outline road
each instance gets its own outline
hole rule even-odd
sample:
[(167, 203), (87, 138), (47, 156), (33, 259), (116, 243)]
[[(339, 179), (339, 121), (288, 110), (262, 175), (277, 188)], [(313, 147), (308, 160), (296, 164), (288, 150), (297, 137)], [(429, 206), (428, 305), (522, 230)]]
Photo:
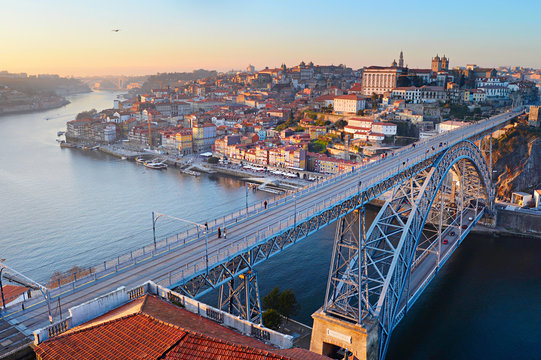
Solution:
[[(267, 209), (262, 202), (251, 205), (248, 212), (244, 211), (227, 217), (227, 239), (218, 238), (216, 229), (223, 223), (221, 218), (209, 223), (208, 248), (208, 263), (210, 268), (220, 263), (225, 259), (248, 248), (257, 242), (270, 237), (325, 210), (359, 192), (359, 180), (362, 184), (361, 190), (370, 188), (381, 181), (445, 150), (456, 143), (504, 123), (517, 113), (504, 113), (483, 121), (418, 142), (415, 147), (409, 146), (375, 162), (364, 165), (350, 172), (338, 175), (300, 190), (293, 195), (269, 199)], [(108, 292), (121, 286), (129, 288), (139, 285), (149, 280), (165, 285), (181, 278), (188, 278), (206, 267), (207, 252), (205, 238), (201, 232), (199, 237), (183, 242), (167, 245), (137, 258), (135, 262), (123, 263), (75, 283), (51, 290), (51, 304), (56, 309), (59, 302), (65, 315), (68, 308)], [(44, 300), (38, 299), (28, 303), (25, 310), (10, 308), (2, 314), (2, 318), (13, 324), (18, 323), (28, 335), (30, 331), (48, 325), (48, 310)], [(7, 339), (7, 332), (0, 330), (0, 343)]]

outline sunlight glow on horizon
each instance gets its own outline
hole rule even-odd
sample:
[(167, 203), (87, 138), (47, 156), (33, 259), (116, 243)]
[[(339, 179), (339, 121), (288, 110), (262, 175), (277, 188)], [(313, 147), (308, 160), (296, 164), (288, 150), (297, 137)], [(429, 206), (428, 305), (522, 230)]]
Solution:
[(511, 9), (506, 1), (481, 1), (471, 4), (464, 0), (454, 1), (452, 6), (421, 0), (406, 4), (396, 0), (389, 0), (386, 5), (348, 1), (337, 4), (310, 0), (265, 2), (240, 0), (233, 3), (224, 3), (214, 0), (202, 2), (164, 0), (150, 4), (140, 1), (123, 1), (107, 2), (100, 0), (84, 4), (62, 0), (43, 1), (30, 0), (24, 2), (2, 1), (0, 20), (0, 71), (86, 76), (95, 75), (146, 75), (158, 72), (190, 71), (202, 68), (223, 71), (245, 69), (249, 63), (258, 69), (279, 66), (283, 63), (291, 66), (303, 61), (318, 64), (343, 64), (355, 68), (371, 65), (389, 65), (403, 49), (406, 63), (411, 67), (429, 68), (431, 56), (446, 54), (450, 59), (451, 67), (473, 63), (483, 66), (515, 65), (541, 68), (541, 45), (537, 38), (541, 29), (538, 18), (541, 8), (541, 3), (531, 0), (517, 0)]

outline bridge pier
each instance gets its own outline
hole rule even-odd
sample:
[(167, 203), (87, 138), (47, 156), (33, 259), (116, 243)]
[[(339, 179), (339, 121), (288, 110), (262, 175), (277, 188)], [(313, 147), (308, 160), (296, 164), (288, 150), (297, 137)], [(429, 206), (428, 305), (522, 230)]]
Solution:
[(237, 315), (246, 320), (256, 323), (262, 324), (262, 319), (261, 304), (256, 270), (251, 269), (247, 273), (239, 275), (237, 279), (237, 286), (234, 278), (225, 284), (220, 286), (218, 306), (220, 310), (226, 311), (231, 314)]
[(359, 360), (377, 360), (379, 356), (378, 346), (379, 340), (379, 325), (377, 320), (370, 322), (364, 322), (368, 325), (365, 326), (341, 319), (338, 317), (324, 312), (322, 308), (312, 314), (313, 322), (313, 326), (310, 347), (310, 351), (331, 357), (335, 357), (339, 354), (348, 352)]

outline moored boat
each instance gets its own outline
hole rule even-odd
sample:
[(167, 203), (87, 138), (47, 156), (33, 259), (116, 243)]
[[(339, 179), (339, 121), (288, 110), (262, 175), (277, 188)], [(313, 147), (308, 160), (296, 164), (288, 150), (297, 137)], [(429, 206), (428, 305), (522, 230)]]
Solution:
[(165, 163), (161, 162), (147, 162), (143, 163), (143, 165), (148, 168), (155, 169), (166, 169), (167, 167), (167, 165)]

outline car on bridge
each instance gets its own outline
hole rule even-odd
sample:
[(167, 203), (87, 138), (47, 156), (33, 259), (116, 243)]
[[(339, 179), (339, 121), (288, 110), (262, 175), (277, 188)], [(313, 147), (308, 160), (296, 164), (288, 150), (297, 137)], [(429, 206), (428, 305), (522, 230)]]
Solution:
[(445, 238), (444, 240), (443, 238), (442, 244), (446, 245), (447, 243), (448, 245), (448, 241), (449, 242), (447, 238)]

